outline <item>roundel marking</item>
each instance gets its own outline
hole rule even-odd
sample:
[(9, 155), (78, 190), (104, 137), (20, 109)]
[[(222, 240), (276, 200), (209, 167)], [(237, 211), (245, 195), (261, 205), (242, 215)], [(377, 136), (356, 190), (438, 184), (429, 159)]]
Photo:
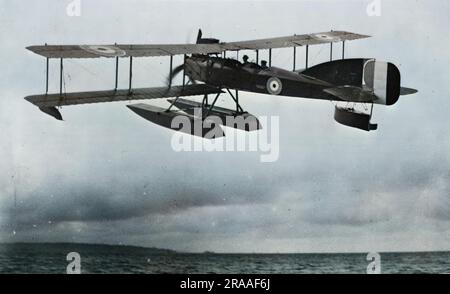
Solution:
[(275, 95), (279, 95), (281, 93), (282, 89), (282, 83), (280, 79), (276, 77), (273, 77), (269, 78), (266, 84), (267, 91), (271, 94)]
[(326, 33), (321, 33), (323, 34), (313, 34), (312, 37), (320, 41), (326, 41), (331, 42), (339, 40), (334, 36)]
[(120, 57), (126, 55), (125, 51), (116, 46), (104, 45), (81, 45), (80, 48), (88, 52), (98, 55), (106, 57)]

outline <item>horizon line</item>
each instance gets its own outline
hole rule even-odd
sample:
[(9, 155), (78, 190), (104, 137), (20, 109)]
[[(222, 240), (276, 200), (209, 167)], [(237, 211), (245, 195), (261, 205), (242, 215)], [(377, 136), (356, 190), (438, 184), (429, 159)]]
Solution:
[(345, 251), (341, 252), (337, 251), (309, 252), (224, 252), (207, 250), (201, 251), (180, 251), (175, 249), (155, 247), (155, 246), (134, 245), (130, 244), (122, 244), (100, 243), (69, 242), (25, 242), (19, 241), (17, 242), (0, 242), (0, 245), (15, 245), (24, 244), (29, 245), (36, 244), (43, 245), (47, 244), (56, 245), (60, 245), (64, 244), (69, 245), (111, 246), (120, 247), (131, 247), (145, 249), (153, 249), (169, 251), (180, 254), (248, 254), (259, 254), (263, 255), (278, 254), (342, 254), (367, 254), (373, 252), (380, 253), (435, 253), (450, 252), (450, 249), (428, 250), (413, 250), (399, 251), (395, 250), (389, 251)]

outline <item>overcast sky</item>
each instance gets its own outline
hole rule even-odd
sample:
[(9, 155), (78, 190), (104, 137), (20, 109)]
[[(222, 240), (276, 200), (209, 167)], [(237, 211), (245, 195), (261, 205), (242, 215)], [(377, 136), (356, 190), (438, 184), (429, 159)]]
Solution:
[[(450, 250), (450, 98), (449, 1), (381, 1), (381, 16), (370, 16), (365, 12), (370, 1), (206, 1), (133, 1), (125, 0), (81, 1), (81, 16), (69, 17), (65, 8), (72, 0), (40, 0), (24, 1), (0, 0), (0, 130), (3, 136), (0, 145), (0, 241), (81, 242), (144, 245), (187, 251), (248, 252), (311, 252), (435, 250)], [(374, 122), (379, 123), (379, 131), (368, 133), (337, 124), (333, 119), (334, 105), (330, 102), (242, 93), (240, 99), (245, 109), (258, 116), (278, 115), (280, 120), (279, 161), (261, 164), (259, 152), (174, 152), (171, 147), (172, 132), (146, 121), (126, 108), (127, 102), (67, 107), (62, 110), (64, 122), (57, 121), (41, 112), (22, 97), (45, 92), (45, 59), (25, 50), (25, 46), (43, 44), (174, 43), (193, 42), (200, 26), (206, 36), (232, 41), (334, 30), (345, 30), (374, 36), (370, 39), (348, 42), (346, 57), (373, 57), (395, 63), (402, 71), (402, 85), (420, 89), (418, 94), (402, 98), (392, 107), (375, 106)], [(101, 58), (97, 60), (67, 60), (65, 64), (65, 86), (67, 91), (75, 91), (112, 88), (114, 81), (114, 60)], [(134, 87), (162, 86), (169, 66), (167, 57), (135, 60)], [(291, 50), (273, 50), (273, 65), (291, 69)], [(327, 61), (328, 45), (310, 49), (310, 64)], [(58, 89), (58, 63), (51, 62), (51, 92)], [(122, 62), (120, 86), (127, 87), (126, 62)], [(297, 67), (304, 67), (303, 52), (300, 48)]]

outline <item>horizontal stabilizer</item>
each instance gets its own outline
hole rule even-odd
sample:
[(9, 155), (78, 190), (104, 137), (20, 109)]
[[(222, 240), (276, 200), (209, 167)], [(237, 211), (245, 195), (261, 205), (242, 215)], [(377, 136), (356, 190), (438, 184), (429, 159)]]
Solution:
[(351, 86), (342, 86), (340, 87), (325, 89), (323, 91), (336, 97), (340, 100), (351, 102), (367, 103), (371, 103), (377, 100), (379, 98), (372, 93), (368, 91), (366, 91), (359, 87)]
[(194, 115), (199, 115), (197, 111), (201, 110), (203, 115), (213, 116), (217, 116), (221, 119), (222, 125), (246, 131), (252, 131), (261, 129), (262, 127), (258, 119), (253, 115), (247, 112), (237, 112), (234, 110), (229, 109), (215, 106), (209, 111), (210, 106), (206, 106), (202, 109), (202, 103), (181, 98), (176, 101), (169, 99), (168, 102), (174, 102), (174, 105), (185, 112)]
[(207, 119), (203, 120), (192, 115), (169, 111), (163, 108), (151, 105), (141, 103), (139, 104), (127, 105), (127, 107), (140, 116), (158, 125), (177, 131), (183, 132), (188, 134), (206, 138), (209, 139), (213, 139), (225, 136), (222, 129), (214, 122)]
[(418, 90), (410, 88), (402, 87), (400, 89), (400, 94), (401, 96), (414, 94), (418, 92)]

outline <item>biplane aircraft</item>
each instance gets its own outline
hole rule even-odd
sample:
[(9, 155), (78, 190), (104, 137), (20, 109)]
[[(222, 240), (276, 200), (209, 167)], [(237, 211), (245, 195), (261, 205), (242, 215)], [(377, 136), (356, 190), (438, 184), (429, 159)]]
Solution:
[[(261, 129), (260, 124), (256, 117), (244, 111), (239, 102), (239, 91), (244, 91), (277, 96), (286, 96), (345, 102), (346, 106), (335, 105), (335, 120), (343, 125), (369, 131), (377, 129), (377, 124), (371, 124), (373, 104), (392, 105), (398, 101), (400, 95), (408, 95), (418, 91), (400, 86), (400, 71), (394, 64), (370, 58), (345, 59), (345, 42), (370, 37), (365, 35), (341, 31), (337, 31), (236, 42), (221, 42), (217, 39), (203, 37), (200, 29), (195, 44), (159, 45), (57, 45), (31, 46), (27, 49), (46, 58), (46, 94), (29, 96), (25, 99), (37, 106), (43, 112), (61, 121), (62, 116), (59, 110), (62, 106), (104, 102), (127, 101), (146, 99), (169, 98), (170, 106), (164, 108), (142, 103), (126, 105), (135, 113), (152, 122), (165, 127), (209, 138), (221, 137), (223, 133), (208, 137), (209, 131), (218, 124), (250, 131)], [(115, 58), (115, 88), (110, 90), (72, 93), (63, 93), (63, 60), (69, 58), (101, 58)], [(162, 87), (146, 88), (132, 88), (133, 58), (150, 56), (170, 56), (170, 68), (167, 86)], [(289, 70), (272, 66), (272, 50), (278, 48), (293, 47), (293, 69)], [(330, 61), (309, 67), (308, 63), (309, 45), (330, 44)], [(49, 59), (60, 59), (60, 92), (53, 94), (48, 94)], [(203, 127), (201, 133), (196, 133), (193, 128), (182, 130), (179, 125), (173, 125), (172, 120), (180, 114), (194, 124), (207, 121), (212, 115), (223, 119)], [(117, 89), (119, 58), (129, 58), (129, 89)], [(256, 61), (250, 63), (246, 54), (243, 61), (225, 56), (232, 50), (238, 55), (242, 50), (250, 50), (256, 53)], [(236, 109), (231, 109), (215, 106), (219, 96), (226, 93), (235, 101)], [(305, 46), (306, 57), (305, 69), (296, 70), (297, 47)], [(333, 60), (333, 44), (337, 42), (342, 42), (342, 59)], [(173, 69), (173, 59), (174, 55), (184, 55), (184, 63)], [(173, 77), (182, 72), (182, 85), (172, 85)], [(260, 50), (268, 50), (268, 62), (264, 60), (259, 61)], [(245, 125), (237, 124), (235, 120), (225, 120), (226, 117), (245, 119)], [(202, 102), (185, 99), (186, 96), (203, 96)], [(355, 106), (361, 104), (368, 106), (366, 111), (356, 111)], [(213, 95), (212, 103), (208, 100), (209, 95)]]

